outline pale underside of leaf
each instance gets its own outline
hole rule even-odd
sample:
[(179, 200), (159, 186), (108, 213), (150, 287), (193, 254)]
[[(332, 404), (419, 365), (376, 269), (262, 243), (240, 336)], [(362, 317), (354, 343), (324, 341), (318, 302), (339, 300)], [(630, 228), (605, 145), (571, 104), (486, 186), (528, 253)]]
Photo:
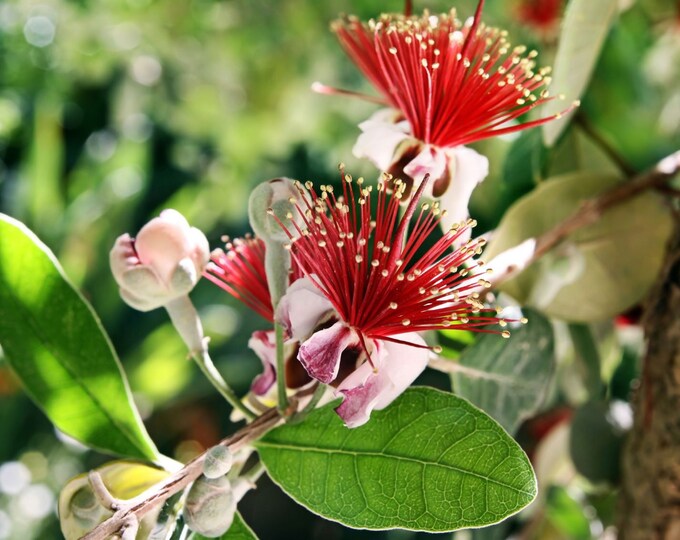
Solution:
[(524, 314), (528, 319), (528, 324), (512, 329), (510, 339), (503, 339), (493, 334), (482, 334), (475, 344), (464, 351), (458, 360), (457, 369), (452, 370), (452, 384), (457, 394), (464, 397), (489, 414), (512, 434), (517, 428), (521, 421), (529, 417), (538, 410), (544, 400), (554, 368), (554, 357), (553, 353), (554, 341), (552, 327), (549, 321), (536, 312), (525, 310)]
[[(618, 9), (618, 0), (569, 0), (562, 25), (552, 77), (551, 92), (564, 95), (565, 100), (554, 99), (545, 104), (542, 112), (544, 116), (551, 116), (564, 110), (568, 104), (581, 98), (588, 85), (605, 40)], [(545, 144), (552, 147), (566, 127), (574, 111), (561, 118), (548, 123), (542, 127)]]

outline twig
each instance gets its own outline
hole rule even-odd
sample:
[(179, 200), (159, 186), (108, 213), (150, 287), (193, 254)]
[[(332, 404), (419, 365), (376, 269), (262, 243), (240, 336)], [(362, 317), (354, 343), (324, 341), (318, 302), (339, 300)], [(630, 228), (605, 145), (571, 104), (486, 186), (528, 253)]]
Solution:
[(93, 492), (100, 504), (106, 508), (113, 510), (117, 510), (118, 506), (117, 500), (113, 497), (105, 485), (99, 471), (91, 470), (88, 474), (88, 480)]
[(660, 162), (652, 169), (638, 175), (633, 178), (610, 189), (597, 197), (584, 201), (576, 211), (553, 229), (538, 237), (534, 257), (534, 261), (556, 246), (574, 231), (598, 221), (607, 210), (637, 196), (646, 191), (664, 185), (680, 171), (680, 150)]
[(586, 135), (599, 146), (602, 151), (609, 157), (626, 176), (630, 177), (634, 177), (636, 173), (635, 169), (592, 125), (585, 115), (581, 111), (576, 114), (575, 119), (576, 123), (580, 126)]
[(655, 167), (636, 176), (630, 180), (619, 184), (598, 196), (585, 201), (568, 217), (553, 228), (539, 236), (535, 240), (535, 247), (532, 255), (520, 264), (508, 266), (494, 278), (493, 274), (489, 279), (495, 286), (501, 282), (514, 277), (522, 271), (558, 245), (575, 231), (598, 221), (607, 210), (636, 197), (646, 191), (663, 186), (673, 178), (680, 170), (680, 150), (660, 161)]
[[(136, 522), (140, 522), (143, 516), (175, 494), (181, 491), (202, 474), (204, 460), (207, 452), (197, 457), (186, 465), (179, 471), (130, 500), (122, 501), (115, 501), (118, 507), (113, 516), (103, 522), (90, 532), (81, 538), (81, 540), (104, 540), (114, 535), (120, 534), (121, 530)], [(220, 444), (235, 452), (258, 438), (281, 421), (281, 417), (276, 409), (272, 408), (233, 435), (223, 440)]]
[(202, 350), (192, 353), (192, 357), (203, 373), (211, 383), (232, 407), (243, 413), (247, 420), (255, 419), (255, 414), (247, 407), (243, 403), (223, 378), (212, 361), (207, 349), (207, 344)]

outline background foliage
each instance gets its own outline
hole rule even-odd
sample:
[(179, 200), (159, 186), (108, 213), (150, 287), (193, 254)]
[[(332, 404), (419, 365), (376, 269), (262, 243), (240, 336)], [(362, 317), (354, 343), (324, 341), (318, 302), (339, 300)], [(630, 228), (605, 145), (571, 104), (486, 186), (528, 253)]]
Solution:
[[(375, 109), (368, 103), (314, 95), (308, 88), (313, 81), (368, 91), (328, 30), (328, 23), (342, 11), (365, 17), (403, 9), (400, 0), (265, 1), (153, 0), (52, 1), (9, 0), (0, 5), (0, 211), (23, 221), (55, 252), (70, 279), (92, 303), (116, 347), (153, 440), (163, 453), (184, 460), (217, 442), (229, 428), (228, 409), (185, 357), (185, 349), (161, 310), (143, 315), (124, 306), (108, 269), (108, 251), (120, 232), (133, 232), (167, 206), (179, 210), (217, 246), (222, 234), (241, 235), (247, 231), (246, 200), (251, 186), (275, 175), (324, 181), (335, 179), (337, 162), (343, 161), (354, 174), (376, 175), (369, 165), (350, 156), (358, 124)], [(680, 31), (677, 1), (632, 0), (620, 3), (574, 124), (550, 151), (543, 147), (539, 130), (477, 146), (491, 158), (491, 175), (475, 193), (472, 209), (482, 232), (499, 224), (514, 201), (528, 193), (540, 198), (539, 184), (566, 172), (608, 179), (621, 168), (592, 136), (595, 132), (625, 160), (624, 168), (642, 170), (680, 146)], [(540, 403), (530, 403), (529, 414), (537, 417), (519, 426), (517, 437), (529, 450), (543, 488), (532, 515), (534, 538), (598, 538), (612, 521), (617, 451), (631, 411), (627, 404), (631, 382), (636, 378), (640, 339), (637, 326), (579, 312), (607, 277), (588, 272), (590, 287), (570, 295), (569, 313), (533, 302), (536, 307), (568, 321), (553, 321), (556, 374)], [(69, 478), (107, 460), (60, 435), (23, 393), (0, 358), (0, 539), (59, 538), (54, 495)], [(219, 368), (240, 392), (245, 392), (260, 363), (245, 347), (250, 332), (264, 324), (206, 281), (194, 292)], [(240, 506), (244, 518), (262, 538), (417, 538), (423, 533), (352, 531), (314, 516), (281, 495), (273, 485), (265, 483)], [(508, 29), (513, 40), (539, 49), (541, 63), (553, 62), (558, 27), (540, 27), (521, 14), (521, 2), (488, 1), (484, 20)], [(559, 198), (538, 205), (540, 215), (566, 212)], [(644, 220), (653, 238), (664, 220), (652, 209)], [(504, 538), (511, 524), (474, 535), (481, 538)], [(449, 378), (429, 372), (423, 382), (449, 388)], [(449, 1), (431, 0), (415, 9), (449, 10)], [(625, 213), (608, 230), (627, 238)], [(549, 277), (562, 267), (558, 256), (539, 271)], [(476, 2), (461, 0), (455, 4), (462, 16), (470, 15)], [(461, 357), (461, 365), (470, 365), (481, 339)], [(449, 357), (465, 346), (451, 337)], [(649, 273), (648, 252), (636, 265)], [(622, 289), (640, 286), (624, 278)], [(453, 376), (464, 388), (465, 373)]]

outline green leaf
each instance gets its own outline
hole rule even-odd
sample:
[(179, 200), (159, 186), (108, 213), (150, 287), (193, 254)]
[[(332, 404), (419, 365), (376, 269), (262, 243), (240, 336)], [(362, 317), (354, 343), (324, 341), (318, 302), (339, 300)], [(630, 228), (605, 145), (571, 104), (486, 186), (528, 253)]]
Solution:
[(21, 223), (0, 213), (0, 341), (6, 360), (21, 381), (28, 394), (60, 430), (87, 445), (117, 454), (146, 459), (156, 459), (157, 452), (144, 427), (132, 400), (131, 393), (115, 353), (98, 319), (90, 306), (71, 285), (51, 251)]
[[(656, 194), (648, 192), (608, 210), (596, 223), (576, 230), (563, 243), (515, 278), (502, 284), (500, 288), (523, 304), (536, 307), (549, 316), (577, 322), (589, 322), (607, 319), (633, 306), (644, 297), (655, 280), (663, 260), (666, 243), (672, 231), (672, 220), (668, 209)], [(529, 238), (534, 238), (551, 229), (575, 211), (585, 199), (590, 199), (620, 182), (616, 176), (590, 172), (579, 172), (556, 177), (543, 183), (534, 191), (521, 199), (508, 210), (484, 254), (485, 261)]]
[[(232, 525), (226, 533), (219, 537), (220, 540), (257, 540), (257, 536), (251, 528), (246, 524), (239, 512), (236, 512)], [(190, 540), (208, 540), (207, 537), (194, 532), (190, 537)]]
[(602, 362), (593, 331), (588, 325), (571, 323), (567, 326), (574, 350), (576, 363), (581, 373), (590, 398), (595, 399), (601, 398), (605, 388), (602, 379), (602, 370), (601, 366)]
[(475, 333), (463, 330), (442, 330), (438, 332), (439, 338), (438, 342), (442, 349), (440, 356), (451, 359), (458, 358), (463, 351), (475, 342)]
[(454, 391), (488, 413), (510, 433), (514, 433), (521, 422), (536, 412), (543, 403), (554, 368), (554, 340), (552, 326), (547, 319), (535, 311), (524, 310), (529, 323), (512, 330), (511, 336), (508, 340), (493, 334), (482, 334), (475, 344), (464, 351), (457, 362), (458, 369), (451, 375)]
[(591, 525), (585, 514), (583, 505), (574, 499), (565, 488), (558, 486), (551, 486), (548, 493), (547, 501), (545, 511), (547, 520), (567, 538), (574, 540), (589, 540), (592, 538)]
[(536, 494), (536, 481), (528, 459), (516, 442), (492, 419), (466, 401), (451, 394), (428, 388), (410, 388), (387, 409), (374, 412), (366, 425), (353, 429), (347, 429), (333, 410), (332, 404), (312, 412), (303, 424), (284, 425), (269, 433), (255, 445), (271, 478), (296, 501), (324, 517), (355, 528), (378, 529), (400, 529), (443, 532), (495, 523), (519, 511), (533, 500)]
[(548, 153), (543, 145), (540, 130), (526, 130), (512, 143), (505, 160), (503, 167), (503, 186), (506, 199), (512, 202), (521, 196), (531, 191), (543, 178), (543, 171)]
[[(551, 91), (565, 95), (566, 101), (556, 99), (549, 102), (543, 107), (542, 116), (550, 116), (558, 113), (567, 108), (568, 104), (581, 98), (588, 85), (604, 42), (618, 9), (618, 0), (570, 0), (566, 9), (552, 76)], [(572, 113), (546, 124), (542, 127), (544, 141), (548, 147), (552, 147), (567, 126)]]
[(629, 405), (624, 402), (615, 402), (589, 401), (578, 408), (573, 415), (569, 443), (571, 457), (577, 471), (594, 483), (607, 482), (616, 485), (620, 477), (620, 458), (626, 431), (631, 427), (627, 423), (627, 417), (632, 414)]

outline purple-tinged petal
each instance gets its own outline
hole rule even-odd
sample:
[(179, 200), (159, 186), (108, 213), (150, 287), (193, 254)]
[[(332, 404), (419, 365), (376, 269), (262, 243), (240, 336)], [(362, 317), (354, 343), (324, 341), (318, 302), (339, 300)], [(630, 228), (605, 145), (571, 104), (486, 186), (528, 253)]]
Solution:
[(316, 332), (306, 341), (300, 347), (298, 358), (310, 376), (324, 383), (330, 383), (336, 378), (340, 365), (342, 354), (347, 348), (360, 345), (357, 335), (348, 327), (344, 323), (339, 321), (330, 327)]
[(258, 396), (262, 396), (266, 394), (276, 382), (276, 373), (275, 369), (276, 361), (276, 349), (274, 331), (261, 331), (260, 330), (253, 333), (248, 343), (248, 347), (255, 352), (262, 362), (263, 368), (263, 372), (254, 379), (251, 386), (251, 391)]
[[(376, 340), (376, 349), (381, 352), (378, 356), (382, 361), (376, 364), (377, 372), (367, 361), (363, 364), (339, 386), (336, 393), (345, 396), (343, 401), (336, 411), (348, 427), (353, 428), (362, 425), (368, 421), (373, 410), (380, 410), (386, 407), (414, 382), (427, 365), (430, 350), (391, 342)], [(402, 340), (419, 346), (426, 344), (417, 333), (407, 333), (400, 336)]]
[(429, 173), (430, 179), (427, 190), (427, 195), (431, 195), (432, 186), (439, 180), (444, 177), (447, 172), (447, 156), (444, 151), (431, 145), (426, 145), (413, 160), (408, 163), (403, 169), (406, 174), (418, 182), (422, 181), (425, 175)]

